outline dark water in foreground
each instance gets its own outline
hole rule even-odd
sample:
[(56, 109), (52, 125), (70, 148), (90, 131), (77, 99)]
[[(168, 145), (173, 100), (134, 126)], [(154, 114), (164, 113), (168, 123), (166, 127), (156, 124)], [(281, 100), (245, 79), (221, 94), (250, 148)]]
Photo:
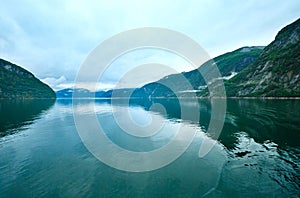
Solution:
[[(207, 100), (200, 100), (200, 122), (194, 120), (192, 114), (189, 120), (180, 119), (180, 112), (176, 101), (160, 101), (166, 108), (165, 112), (153, 109), (149, 110), (150, 105), (142, 102), (133, 102), (129, 108), (120, 101), (111, 106), (110, 101), (100, 100), (95, 102), (90, 100), (82, 100), (74, 105), (78, 113), (89, 115), (95, 110), (97, 117), (104, 127), (111, 141), (128, 150), (141, 151), (148, 151), (162, 147), (172, 138), (179, 124), (196, 130), (196, 135), (192, 143), (184, 153), (172, 163), (160, 169), (148, 172), (134, 173), (117, 170), (106, 165), (95, 158), (87, 149), (82, 142), (76, 130), (73, 117), (72, 102), (67, 100), (57, 100), (54, 105), (52, 101), (0, 101), (0, 197), (203, 197), (300, 197), (300, 100), (227, 100), (227, 112), (223, 130), (212, 150), (202, 158), (198, 156), (199, 149), (203, 141), (212, 137), (206, 133), (211, 115), (211, 103)], [(142, 125), (147, 125), (151, 120), (148, 116), (152, 116), (166, 125), (161, 132), (147, 139), (131, 137), (123, 131), (114, 120), (112, 112), (121, 114), (129, 109), (132, 120)], [(184, 101), (181, 106), (188, 109), (194, 106), (188, 101)]]

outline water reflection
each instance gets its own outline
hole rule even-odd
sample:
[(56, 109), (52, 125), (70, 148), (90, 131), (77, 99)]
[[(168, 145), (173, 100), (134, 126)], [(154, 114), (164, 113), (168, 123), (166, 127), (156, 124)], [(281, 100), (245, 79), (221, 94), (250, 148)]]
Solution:
[[(235, 149), (239, 143), (240, 132), (245, 133), (249, 138), (253, 138), (255, 142), (262, 144), (268, 141), (276, 143), (278, 146), (283, 148), (287, 146), (298, 147), (300, 146), (299, 140), (300, 138), (300, 102), (297, 100), (272, 100), (234, 99), (227, 100), (227, 111), (224, 126), (219, 138), (209, 134), (208, 135), (221, 142), (228, 150)], [(155, 99), (149, 100), (131, 99), (129, 105), (127, 100), (118, 99), (114, 99), (113, 105), (125, 108), (132, 107), (141, 107), (145, 110), (157, 113), (169, 120), (176, 122), (184, 122), (198, 125), (205, 132), (208, 128), (211, 116), (211, 100), (207, 99), (199, 99), (199, 104), (200, 118), (199, 120), (191, 114), (182, 121), (181, 108), (185, 108), (187, 112), (192, 112), (196, 105), (193, 101), (186, 99), (179, 100), (177, 99)], [(90, 100), (79, 100), (75, 103), (82, 106), (82, 111), (86, 111), (89, 109), (98, 113), (106, 106), (107, 111), (111, 111), (111, 99), (102, 99)], [(58, 100), (58, 104), (70, 105), (72, 104), (72, 100)], [(165, 108), (151, 108), (155, 104), (160, 104)], [(97, 104), (94, 108), (94, 102), (101, 105), (101, 109), (97, 109)], [(91, 108), (86, 108), (88, 103)]]
[[(19, 116), (20, 110), (38, 112), (27, 114), (27, 119), (16, 119), (21, 121), (14, 125), (16, 131), (24, 130), (25, 136), (7, 136), (4, 141), (0, 141), (0, 191), (1, 197), (24, 197), (32, 195), (48, 197), (182, 197), (200, 197), (204, 195), (211, 197), (259, 197), (263, 196), (272, 197), (296, 197), (300, 190), (300, 175), (299, 171), (300, 159), (299, 141), (300, 127), (300, 101), (296, 100), (228, 100), (225, 124), (220, 137), (215, 137), (211, 134), (207, 134), (211, 111), (211, 100), (199, 100), (200, 114), (200, 119), (195, 119), (192, 114), (182, 121), (180, 108), (193, 109), (196, 105), (189, 100), (181, 100), (180, 106), (177, 100), (159, 100), (153, 101), (132, 100), (130, 106), (123, 100), (117, 100), (111, 106), (111, 100), (79, 100), (72, 104), (72, 100), (58, 100), (54, 106), (49, 110), (41, 104), (29, 105), (22, 103), (13, 107), (6, 105), (1, 106), (1, 119), (12, 120)], [(149, 137), (149, 143), (145, 140), (139, 141), (131, 138), (113, 121), (112, 112), (122, 113), (129, 108), (132, 116), (140, 125), (146, 125), (149, 118), (148, 114), (164, 121), (170, 126), (176, 127), (180, 123), (198, 129), (193, 142), (182, 156), (167, 166), (154, 171), (141, 173), (132, 173), (116, 170), (99, 161), (86, 149), (77, 133), (73, 117), (73, 105), (77, 105), (77, 110), (83, 114), (88, 115), (95, 111), (99, 120), (106, 128), (107, 136), (117, 144), (129, 150), (146, 151), (163, 146), (173, 136), (174, 128), (168, 127), (161, 135)], [(199, 148), (206, 138), (213, 138), (217, 139), (217, 145), (203, 158), (198, 157)], [(157, 102), (164, 106), (165, 110), (161, 108), (150, 108)], [(1, 127), (9, 127), (1, 120)], [(35, 122), (28, 128), (26, 123)], [(2, 115), (10, 115), (9, 119)], [(34, 108), (43, 109), (38, 111)]]
[[(245, 133), (249, 138), (253, 138), (255, 142), (262, 144), (268, 141), (273, 142), (281, 148), (288, 146), (299, 147), (300, 131), (300, 102), (297, 100), (275, 100), (231, 99), (227, 101), (227, 111), (224, 126), (220, 137), (215, 137), (211, 134), (207, 134), (212, 138), (217, 139), (229, 150), (235, 149), (239, 143), (240, 132)], [(211, 116), (211, 100), (205, 99), (199, 100), (200, 119), (198, 121), (192, 114), (188, 116), (188, 119), (182, 120), (181, 113), (181, 108), (185, 108), (189, 112), (193, 112), (192, 110), (196, 105), (191, 101), (187, 99), (180, 100), (180, 103), (178, 99), (162, 99), (148, 100), (130, 99), (130, 107), (141, 107), (145, 110), (157, 113), (169, 120), (176, 122), (184, 122), (198, 125), (205, 132), (208, 128)], [(98, 100), (77, 100), (76, 105), (90, 104), (90, 111), (101, 111), (94, 108), (94, 102), (97, 104), (101, 104), (101, 110), (103, 110), (105, 104), (109, 110), (111, 107), (111, 99), (102, 99)], [(115, 99), (113, 105), (116, 106), (127, 108), (128, 104), (126, 100), (119, 99)], [(58, 104), (70, 105), (72, 104), (72, 100), (58, 100)], [(165, 109), (159, 108), (150, 108), (157, 103), (162, 105)], [(88, 109), (87, 106), (82, 106), (83, 111)]]
[(21, 129), (25, 129), (37, 119), (51, 107), (55, 102), (55, 100), (0, 100), (0, 137), (2, 137), (20, 131)]
[(298, 111), (300, 108), (300, 103), (296, 100), (230, 100), (228, 103), (227, 118), (220, 140), (228, 149), (235, 147), (238, 141), (238, 132), (242, 131), (246, 133), (248, 137), (253, 138), (258, 143), (262, 144), (268, 141), (276, 143), (279, 147), (284, 148), (287, 146), (298, 147), (300, 146), (300, 112)]
[[(239, 143), (239, 135), (241, 132), (246, 133), (249, 138), (253, 138), (258, 143), (263, 143), (266, 141), (270, 141), (276, 143), (280, 147), (290, 146), (299, 147), (300, 145), (299, 138), (300, 140), (300, 102), (297, 100), (273, 100), (231, 99), (227, 101), (227, 112), (223, 129), (221, 134), (218, 140), (228, 149), (234, 149)], [(151, 102), (151, 103), (139, 100), (132, 101), (132, 104), (137, 104), (143, 106), (145, 110), (149, 110), (151, 105), (158, 103), (162, 104), (166, 109), (168, 119), (181, 119), (179, 101), (170, 99), (168, 100), (158, 99)], [(209, 124), (211, 113), (211, 100), (205, 99), (199, 99), (200, 113), (200, 120), (195, 120), (192, 115), (189, 116), (190, 120), (184, 120), (192, 123), (199, 124), (202, 129), (207, 130)], [(196, 105), (191, 101), (187, 99), (180, 100), (181, 107), (187, 109), (193, 109)], [(164, 115), (164, 112), (157, 111), (163, 115)], [(155, 111), (157, 109), (151, 109), (151, 111)]]

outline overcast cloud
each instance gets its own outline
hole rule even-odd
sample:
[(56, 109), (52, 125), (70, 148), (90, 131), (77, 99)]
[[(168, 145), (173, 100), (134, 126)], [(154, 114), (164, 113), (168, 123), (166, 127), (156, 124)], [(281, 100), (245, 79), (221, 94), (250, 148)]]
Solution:
[[(300, 0), (281, 1), (273, 0), (250, 0), (246, 1), (232, 0), (223, 1), (219, 0), (205, 0), (183, 1), (179, 0), (123, 1), (109, 1), (87, 0), (80, 1), (62, 0), (43, 1), (39, 0), (29, 0), (25, 1), (11, 0), (1, 2), (0, 13), (0, 57), (20, 65), (33, 73), (56, 90), (72, 86), (78, 70), (90, 51), (103, 41), (113, 35), (129, 29), (150, 26), (167, 28), (182, 32), (198, 42), (212, 57), (231, 51), (243, 46), (266, 45), (270, 43), (281, 28), (300, 17)], [(154, 61), (165, 64), (172, 64), (179, 71), (189, 70), (191, 67), (183, 61), (169, 54), (150, 50), (123, 57), (114, 63), (117, 69), (111, 71), (101, 88), (108, 88), (115, 83), (122, 73), (135, 65)], [(148, 55), (143, 57), (143, 53)]]

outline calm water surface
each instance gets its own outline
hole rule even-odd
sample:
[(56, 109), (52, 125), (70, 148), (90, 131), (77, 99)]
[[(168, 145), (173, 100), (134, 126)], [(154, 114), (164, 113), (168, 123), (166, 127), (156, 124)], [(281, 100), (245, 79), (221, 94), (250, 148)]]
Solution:
[[(133, 173), (117, 170), (106, 165), (96, 159), (87, 149), (82, 142), (78, 134), (74, 123), (72, 102), (68, 100), (46, 101), (0, 101), (0, 197), (203, 197), (300, 197), (300, 100), (232, 100), (227, 100), (227, 112), (223, 130), (212, 150), (203, 158), (198, 157), (199, 149), (204, 139), (214, 139), (211, 135), (206, 133), (210, 121), (211, 104), (209, 100), (199, 100), (200, 110), (200, 120), (194, 120), (192, 114), (189, 121), (181, 119), (178, 101), (173, 100), (157, 101), (165, 106), (165, 111), (151, 109), (151, 104), (141, 101), (135, 101), (128, 107), (120, 101), (114, 102), (113, 108), (109, 100), (82, 100), (73, 105), (83, 114), (92, 114), (91, 107), (95, 110), (98, 119), (105, 127), (106, 135), (116, 144), (129, 150), (138, 151), (149, 151), (163, 146), (173, 137), (178, 124), (186, 125), (195, 129), (197, 133), (193, 141), (184, 154), (172, 163), (160, 169), (148, 172)], [(114, 120), (113, 111), (122, 114), (125, 110), (130, 111), (131, 118), (140, 124), (148, 124), (150, 114), (167, 125), (161, 132), (147, 139), (135, 138), (125, 133)], [(185, 108), (194, 108), (188, 100), (180, 104)]]

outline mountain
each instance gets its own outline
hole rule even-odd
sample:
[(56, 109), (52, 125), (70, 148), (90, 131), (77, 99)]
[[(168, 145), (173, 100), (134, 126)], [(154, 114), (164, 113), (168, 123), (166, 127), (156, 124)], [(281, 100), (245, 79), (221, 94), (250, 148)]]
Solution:
[[(100, 91), (92, 92), (87, 89), (81, 88), (68, 88), (66, 89), (60, 90), (56, 92), (56, 97), (59, 98), (72, 98), (73, 96), (73, 94), (75, 98), (108, 98), (112, 97), (112, 94), (114, 94), (114, 97), (121, 97), (130, 96), (130, 94), (135, 90), (133, 89), (119, 89), (104, 91)], [(75, 93), (77, 94), (74, 95), (74, 92)]]
[[(167, 76), (156, 82), (150, 83), (135, 91), (134, 96), (141, 97), (164, 97), (183, 96), (189, 96), (192, 92), (196, 92), (198, 96), (214, 96), (214, 93), (208, 93), (207, 84), (219, 79), (210, 75), (214, 69), (213, 64), (216, 64), (223, 78), (227, 96), (244, 97), (259, 97), (263, 96), (272, 97), (289, 97), (300, 96), (300, 18), (296, 21), (280, 30), (273, 42), (266, 47), (244, 47), (217, 57), (212, 60), (205, 63), (196, 70), (179, 74), (175, 74)], [(210, 81), (206, 83), (201, 74), (204, 74)], [(187, 79), (190, 85), (185, 82)]]
[(47, 85), (42, 82), (33, 75), (33, 74), (19, 66), (2, 59), (0, 59), (0, 98), (15, 99), (23, 99), (28, 98), (32, 99), (37, 98), (55, 98), (55, 94), (53, 90)]
[[(100, 91), (96, 92), (92, 92), (87, 89), (81, 88), (66, 88), (68, 89), (63, 89), (56, 92), (56, 97), (59, 98), (72, 98), (73, 96), (77, 98), (92, 98), (96, 97), (99, 98), (110, 97), (111, 95), (111, 93), (110, 92)], [(76, 93), (75, 95), (73, 94)]]
[(247, 96), (272, 96), (276, 97), (285, 96), (300, 96), (300, 18), (298, 20), (280, 30), (274, 41), (269, 44), (263, 51), (257, 60), (243, 70), (237, 75), (225, 83), (226, 87), (227, 96), (236, 96), (240, 97)]
[(209, 75), (211, 75), (212, 65), (216, 65), (225, 81), (231, 78), (251, 64), (258, 58), (262, 51), (264, 47), (260, 46), (256, 46), (254, 47), (243, 47), (232, 52), (227, 53), (219, 56), (207, 62), (202, 65), (197, 69), (188, 72), (184, 72), (179, 74), (175, 74), (169, 75), (156, 82), (154, 82), (147, 84), (141, 88), (136, 90), (133, 95), (136, 97), (170, 97), (175, 96), (174, 93), (178, 96), (189, 96), (190, 93), (195, 92), (202, 92), (207, 89), (206, 83), (204, 79), (201, 74), (206, 75), (208, 79), (214, 79)]
[[(164, 98), (177, 96), (184, 97), (188, 97), (191, 93), (195, 93), (199, 96), (214, 96), (214, 93), (209, 93), (207, 85), (222, 79), (224, 82), (227, 96), (244, 97), (262, 97), (260, 96), (289, 97), (300, 96), (300, 19), (299, 19), (279, 31), (274, 41), (266, 47), (259, 46), (249, 47), (243, 47), (234, 51), (224, 54), (206, 62), (198, 68), (192, 71), (169, 75), (155, 82), (149, 83), (140, 88), (132, 89), (126, 89), (110, 90), (106, 92), (94, 93), (97, 97), (112, 97), (112, 91), (116, 97), (127, 97), (129, 96), (141, 98), (160, 97)], [(222, 77), (221, 79), (216, 78), (213, 74), (217, 67)], [(209, 81), (205, 82), (203, 76)]]
[[(207, 62), (202, 65), (197, 69), (188, 72), (184, 72), (179, 74), (175, 74), (169, 75), (155, 82), (149, 83), (140, 88), (133, 89), (133, 88), (110, 90), (105, 92), (101, 91), (93, 93), (85, 89), (67, 89), (61, 90), (56, 93), (57, 98), (71, 98), (74, 91), (78, 91), (77, 97), (86, 97), (107, 98), (112, 97), (112, 92), (114, 95), (113, 97), (128, 97), (130, 96), (140, 98), (159, 97), (174, 97), (175, 93), (179, 96), (188, 97), (191, 92), (200, 92), (206, 89), (206, 83), (204, 79), (201, 74), (209, 76), (211, 72), (211, 68), (212, 64), (216, 64), (221, 74), (225, 80), (232, 78), (234, 76), (256, 60), (261, 53), (264, 47), (260, 46), (255, 46), (253, 47), (243, 47), (231, 52), (221, 55)], [(191, 86), (188, 86), (187, 79)]]
[(77, 88), (69, 88), (61, 90), (60, 90), (56, 92), (56, 97), (59, 98), (72, 98), (74, 93), (75, 93), (75, 91), (78, 96), (79, 97), (85, 98), (86, 97), (94, 97), (93, 93), (88, 90), (89, 89)]

